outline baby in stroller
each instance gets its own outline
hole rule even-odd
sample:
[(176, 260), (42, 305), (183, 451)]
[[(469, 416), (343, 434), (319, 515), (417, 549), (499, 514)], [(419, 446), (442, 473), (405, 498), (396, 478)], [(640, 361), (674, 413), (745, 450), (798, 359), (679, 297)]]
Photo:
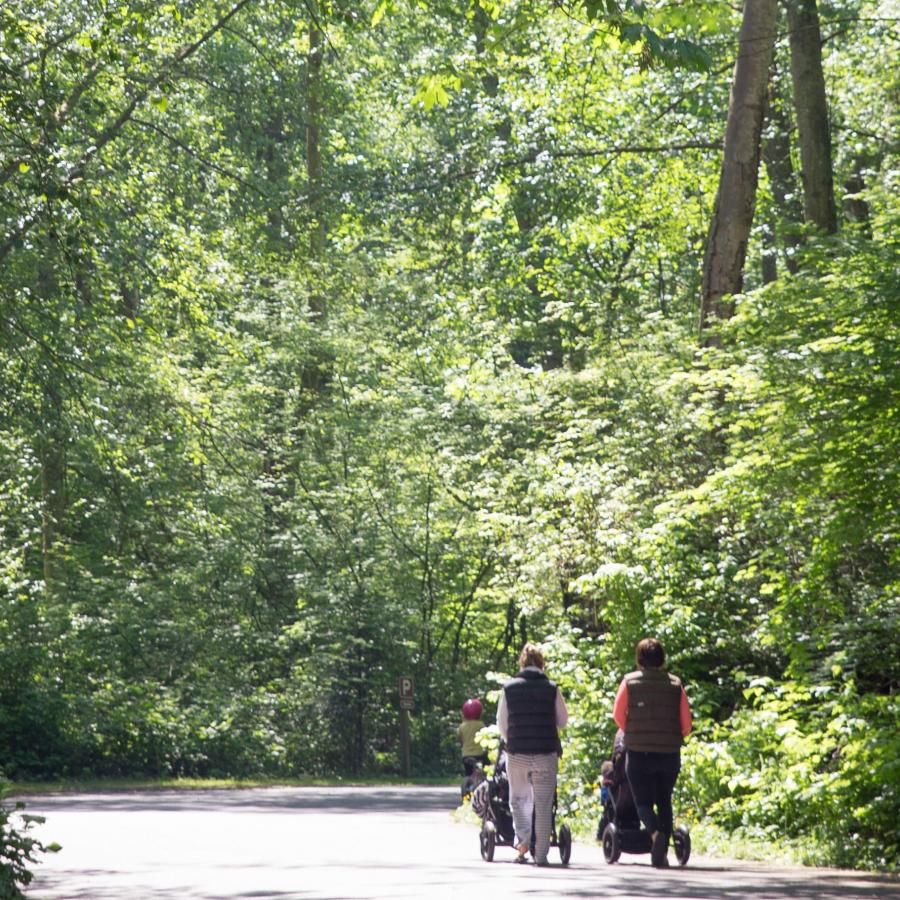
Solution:
[[(601, 842), (605, 860), (610, 864), (617, 862), (622, 852), (636, 854), (651, 853), (651, 837), (640, 821), (625, 771), (625, 757), (624, 732), (619, 728), (614, 739), (612, 759), (604, 761), (601, 767), (601, 794), (602, 812), (597, 831), (597, 840)], [(690, 836), (686, 825), (678, 825), (672, 836), (673, 849), (678, 863), (683, 866), (687, 863), (691, 850)]]
[[(501, 742), (496, 762), (491, 776), (477, 785), (472, 793), (471, 802), (473, 809), (482, 821), (480, 836), (481, 857), (487, 862), (493, 861), (495, 846), (515, 847), (515, 831), (509, 799), (509, 786), (505, 745)], [(571, 833), (568, 825), (562, 825), (557, 836), (556, 823), (556, 805), (554, 800), (553, 817), (551, 823), (551, 846), (558, 847), (562, 864), (567, 865), (571, 855)], [(532, 842), (532, 856), (535, 849)]]

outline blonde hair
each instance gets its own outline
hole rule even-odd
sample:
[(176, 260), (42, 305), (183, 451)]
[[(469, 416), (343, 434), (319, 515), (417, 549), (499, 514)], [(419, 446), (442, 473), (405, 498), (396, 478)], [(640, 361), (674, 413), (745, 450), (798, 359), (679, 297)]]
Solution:
[(542, 650), (538, 645), (528, 642), (523, 647), (519, 657), (519, 668), (523, 669), (529, 666), (533, 666), (543, 670), (544, 666), (544, 656)]

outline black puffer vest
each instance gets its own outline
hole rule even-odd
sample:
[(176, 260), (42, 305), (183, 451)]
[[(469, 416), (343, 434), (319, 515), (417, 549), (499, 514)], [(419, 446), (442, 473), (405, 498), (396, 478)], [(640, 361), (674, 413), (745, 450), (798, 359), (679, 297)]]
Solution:
[(534, 669), (524, 669), (503, 686), (508, 714), (507, 740), (508, 752), (515, 754), (538, 754), (559, 752), (560, 746), (556, 724), (556, 705), (557, 685), (548, 679), (546, 675)]
[(662, 670), (647, 669), (629, 673), (625, 678), (628, 694), (628, 714), (625, 732), (625, 747), (632, 750), (655, 752), (674, 752), (679, 750), (683, 741), (680, 723), (680, 710), (682, 686), (679, 678)]

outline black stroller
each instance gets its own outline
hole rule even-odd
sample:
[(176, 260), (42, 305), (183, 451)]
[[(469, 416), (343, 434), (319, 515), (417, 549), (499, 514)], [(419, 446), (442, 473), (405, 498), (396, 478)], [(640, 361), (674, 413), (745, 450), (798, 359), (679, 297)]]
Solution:
[[(472, 795), (472, 807), (482, 821), (480, 833), (480, 850), (483, 861), (490, 862), (494, 859), (495, 846), (515, 847), (515, 832), (509, 800), (509, 785), (506, 767), (506, 751), (501, 743), (493, 775), (477, 785)], [(556, 821), (556, 799), (554, 796), (550, 843), (550, 847), (558, 847), (562, 864), (567, 865), (570, 859), (572, 839), (569, 825), (562, 825), (557, 834)], [(532, 828), (531, 852), (534, 856), (534, 829)]]
[[(605, 762), (601, 771), (603, 790), (603, 809), (597, 831), (597, 840), (601, 842), (605, 859), (608, 864), (617, 862), (622, 852), (634, 854), (650, 853), (652, 841), (650, 834), (641, 824), (625, 772), (624, 736), (620, 730), (616, 735), (612, 760)], [(680, 866), (686, 865), (691, 853), (690, 833), (686, 826), (680, 825), (673, 830), (672, 841), (675, 856)]]

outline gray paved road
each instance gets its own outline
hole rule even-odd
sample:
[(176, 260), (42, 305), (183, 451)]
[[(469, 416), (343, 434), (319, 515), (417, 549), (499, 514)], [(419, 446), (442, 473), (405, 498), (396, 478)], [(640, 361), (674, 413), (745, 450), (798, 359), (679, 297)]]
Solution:
[(685, 869), (653, 870), (647, 856), (623, 857), (623, 863), (607, 867), (597, 846), (575, 843), (569, 868), (559, 867), (555, 849), (551, 851), (552, 868), (515, 866), (511, 849), (498, 848), (493, 864), (485, 864), (479, 856), (477, 827), (455, 823), (450, 816), (458, 795), (452, 788), (274, 788), (231, 791), (167, 792), (45, 796), (29, 799), (28, 811), (48, 815), (40, 836), (63, 844), (63, 852), (47, 858), (28, 893), (29, 900), (231, 900), (242, 898), (340, 900), (355, 898), (459, 898), (463, 900), (536, 900), (553, 897), (656, 898), (721, 900), (785, 898), (839, 900), (850, 898), (900, 898), (900, 881), (837, 871), (770, 867), (697, 858)]

